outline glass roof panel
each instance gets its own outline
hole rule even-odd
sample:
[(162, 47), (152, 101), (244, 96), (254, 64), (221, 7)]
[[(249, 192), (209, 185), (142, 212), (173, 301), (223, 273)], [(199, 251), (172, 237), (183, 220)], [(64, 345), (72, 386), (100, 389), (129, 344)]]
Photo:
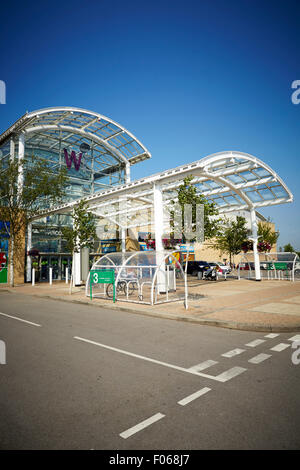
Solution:
[(208, 198), (218, 206), (223, 207), (221, 206), (225, 206), (227, 205), (225, 201), (221, 198)]
[(259, 167), (254, 169), (255, 174), (256, 174), (260, 177), (265, 177), (270, 175), (270, 172), (263, 168), (261, 167)]
[(249, 171), (243, 171), (245, 172), (241, 172), (240, 175), (248, 181), (252, 181), (258, 178), (255, 175)]
[(235, 175), (228, 175), (227, 177), (232, 183), (237, 184), (245, 182), (243, 178), (238, 174), (233, 174)]
[(225, 196), (224, 199), (229, 205), (235, 205), (239, 204), (239, 203), (235, 197), (233, 196)]
[(220, 188), (223, 186), (218, 182), (216, 182), (212, 180), (206, 180), (205, 183), (205, 185), (209, 186), (210, 189), (215, 189)]
[(274, 194), (268, 189), (262, 189), (258, 190), (258, 191), (261, 197), (265, 200), (269, 200), (274, 199)]
[(281, 186), (275, 186), (277, 187), (272, 187), (272, 191), (275, 193), (276, 197), (280, 198), (284, 197), (288, 197), (288, 194), (285, 189)]
[(263, 198), (255, 191), (246, 191), (245, 193), (252, 202), (261, 202)]

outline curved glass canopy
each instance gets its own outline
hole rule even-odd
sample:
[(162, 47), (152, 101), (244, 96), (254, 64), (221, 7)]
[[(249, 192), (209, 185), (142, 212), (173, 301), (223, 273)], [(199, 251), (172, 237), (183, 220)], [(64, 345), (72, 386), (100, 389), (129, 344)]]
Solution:
[[(283, 181), (268, 165), (258, 158), (248, 154), (240, 152), (231, 151), (229, 152), (222, 152), (208, 156), (198, 161), (182, 167), (178, 167), (162, 175), (167, 179), (169, 174), (169, 182), (166, 186), (165, 193), (165, 199), (175, 196), (174, 189), (178, 187), (177, 174), (184, 174), (194, 176), (192, 183), (197, 187), (197, 193), (204, 195), (209, 201), (214, 202), (220, 213), (251, 208), (257, 208), (287, 202), (291, 202), (293, 198), (292, 194)], [(171, 181), (175, 178), (175, 182)]]
[[(25, 161), (24, 169), (30, 167), (31, 158), (46, 162), (53, 174), (58, 173), (61, 168), (66, 168), (68, 178), (64, 202), (75, 200), (87, 195), (94, 194), (105, 188), (112, 187), (130, 181), (130, 166), (151, 157), (150, 153), (137, 138), (122, 126), (114, 121), (95, 112), (73, 107), (57, 107), (41, 109), (24, 115), (0, 136), (0, 162), (7, 165), (7, 161), (16, 157)], [(40, 203), (40, 208), (44, 209), (50, 207), (46, 199)]]
[(46, 150), (53, 149), (58, 151), (62, 139), (64, 145), (77, 146), (84, 144), (90, 145), (90, 141), (92, 141), (96, 159), (100, 166), (114, 164), (114, 160), (129, 161), (131, 165), (143, 160), (151, 157), (150, 153), (142, 143), (132, 134), (122, 126), (109, 118), (94, 112), (74, 107), (53, 107), (38, 110), (33, 112), (27, 113), (22, 117), (5, 132), (0, 137), (0, 143), (8, 137), (12, 132), (30, 134), (30, 136), (27, 140), (27, 145), (37, 146)]
[[(192, 184), (196, 186), (197, 192), (204, 195), (208, 201), (214, 202), (220, 213), (224, 213), (232, 211), (256, 209), (277, 204), (292, 202), (294, 196), (277, 173), (261, 160), (254, 156), (245, 153), (233, 151), (227, 151), (211, 155), (197, 161), (178, 167), (107, 190), (100, 191), (97, 195), (93, 195), (83, 198), (87, 201), (91, 211), (97, 215), (115, 221), (120, 214), (126, 212), (130, 227), (141, 225), (141, 219), (135, 223), (136, 215), (150, 209), (154, 206), (153, 188), (158, 185), (163, 194), (164, 207), (168, 206), (171, 199), (176, 200), (177, 194), (176, 190), (183, 183), (183, 179), (188, 176), (193, 176)], [(75, 200), (72, 204), (67, 204), (54, 208), (52, 212), (66, 212), (79, 202)], [(126, 211), (119, 208), (121, 200), (126, 201)]]

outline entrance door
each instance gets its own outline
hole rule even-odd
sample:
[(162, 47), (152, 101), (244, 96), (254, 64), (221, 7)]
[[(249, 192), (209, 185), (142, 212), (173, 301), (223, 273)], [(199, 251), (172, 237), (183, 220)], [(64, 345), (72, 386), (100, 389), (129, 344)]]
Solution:
[(40, 273), (41, 273), (40, 277), (40, 281), (49, 281), (49, 257), (47, 256), (43, 256), (41, 257), (40, 266)]
[(72, 264), (72, 256), (50, 255), (42, 255), (40, 259), (40, 281), (49, 282), (50, 278), (49, 271), (50, 266), (52, 269), (52, 281), (59, 280), (65, 280), (66, 276), (66, 267), (69, 271), (69, 280), (71, 276)]
[(70, 280), (72, 272), (72, 257), (70, 256), (64, 256), (62, 257), (61, 268), (61, 279), (64, 280), (66, 279), (66, 268), (68, 268), (68, 279)]

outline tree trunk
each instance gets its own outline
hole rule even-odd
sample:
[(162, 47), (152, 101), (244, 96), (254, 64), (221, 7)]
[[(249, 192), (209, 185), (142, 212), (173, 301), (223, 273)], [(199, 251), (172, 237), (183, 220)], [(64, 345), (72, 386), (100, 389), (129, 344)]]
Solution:
[(12, 235), (11, 235), (9, 247), (9, 255), (10, 273), (10, 287), (14, 287), (14, 239)]

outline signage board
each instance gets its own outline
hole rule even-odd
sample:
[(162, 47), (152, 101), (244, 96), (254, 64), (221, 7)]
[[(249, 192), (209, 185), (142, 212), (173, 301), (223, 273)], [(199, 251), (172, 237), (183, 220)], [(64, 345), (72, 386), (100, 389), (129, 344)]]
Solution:
[(275, 270), (288, 270), (287, 263), (283, 262), (275, 262), (273, 263), (268, 263), (267, 269), (270, 270), (274, 270), (274, 266), (275, 268)]
[(0, 252), (0, 284), (6, 284), (7, 282), (7, 253), (3, 252)]
[(95, 284), (113, 284), (113, 300), (115, 303), (115, 275), (114, 270), (91, 270), (90, 273), (90, 297), (92, 300), (92, 285)]

